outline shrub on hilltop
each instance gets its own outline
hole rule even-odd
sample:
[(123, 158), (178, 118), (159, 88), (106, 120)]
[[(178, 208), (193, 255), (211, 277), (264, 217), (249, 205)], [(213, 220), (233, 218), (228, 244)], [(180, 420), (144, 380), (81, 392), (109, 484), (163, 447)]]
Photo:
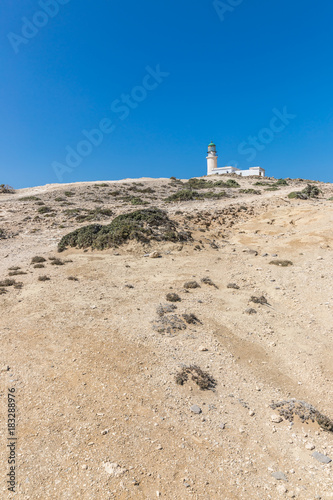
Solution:
[(0, 184), (0, 193), (3, 194), (13, 193), (15, 192), (14, 188), (13, 188), (10, 186), (6, 184)]

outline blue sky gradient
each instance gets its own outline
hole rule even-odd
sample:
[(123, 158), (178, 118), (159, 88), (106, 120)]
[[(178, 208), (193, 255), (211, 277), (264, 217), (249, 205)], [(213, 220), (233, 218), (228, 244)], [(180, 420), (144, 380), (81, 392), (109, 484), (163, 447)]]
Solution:
[(333, 3), (304, 0), (264, 2), (260, 0), (202, 0), (123, 2), (101, 0), (94, 3), (87, 0), (2, 0), (0, 7), (1, 52), (0, 117), (1, 146), (0, 151), (0, 182), (19, 188), (57, 182), (112, 180), (130, 177), (171, 177), (186, 178), (206, 174), (206, 147), (211, 140), (216, 142), (220, 166), (232, 164), (242, 168), (259, 165), (266, 169), (266, 174), (277, 177), (298, 177), (332, 182), (333, 132), (332, 87)]

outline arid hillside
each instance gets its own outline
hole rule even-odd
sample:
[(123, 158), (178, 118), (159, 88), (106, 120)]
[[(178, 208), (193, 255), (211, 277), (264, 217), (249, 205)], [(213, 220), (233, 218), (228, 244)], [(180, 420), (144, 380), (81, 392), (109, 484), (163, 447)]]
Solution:
[[(333, 295), (333, 185), (302, 180), (230, 176), (189, 179), (131, 179), (91, 183), (57, 184), (0, 193), (0, 262), (1, 444), (1, 498), (37, 499), (166, 500), (333, 499), (332, 465), (333, 461)], [(7, 394), (14, 387), (16, 402), (16, 497), (7, 490), (8, 459)]]

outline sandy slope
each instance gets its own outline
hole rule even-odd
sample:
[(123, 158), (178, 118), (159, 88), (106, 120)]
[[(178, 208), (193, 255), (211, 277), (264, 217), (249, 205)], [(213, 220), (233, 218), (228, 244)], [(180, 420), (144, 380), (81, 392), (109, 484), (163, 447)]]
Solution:
[[(322, 464), (312, 457), (314, 450), (333, 458), (333, 434), (323, 431), (317, 423), (273, 422), (271, 402), (294, 398), (305, 401), (333, 419), (332, 240), (332, 186), (323, 184), (324, 195), (313, 201), (289, 200), (285, 195), (296, 187), (284, 187), (279, 191), (263, 191), (261, 196), (247, 195), (219, 200), (166, 204), (161, 199), (168, 180), (139, 180), (146, 186), (153, 186), (159, 193), (154, 205), (167, 209), (172, 217), (195, 216), (187, 222), (195, 240), (191, 244), (155, 243), (148, 250), (137, 243), (101, 252), (70, 249), (59, 256), (72, 262), (54, 267), (48, 259), (43, 269), (35, 269), (30, 263), (32, 256), (57, 256), (56, 245), (62, 235), (81, 225), (60, 215), (34, 220), (36, 209), (30, 202), (18, 202), (20, 196), (40, 196), (46, 204), (54, 206), (54, 197), (68, 188), (78, 193), (73, 206), (94, 206), (82, 200), (86, 184), (43, 186), (1, 196), (0, 226), (14, 237), (0, 240), (1, 279), (8, 277), (8, 267), (19, 266), (26, 274), (13, 277), (24, 284), (21, 289), (7, 288), (7, 293), (0, 295), (1, 377), (2, 424), (1, 429), (1, 496), (9, 499), (5, 484), (7, 468), (5, 399), (8, 387), (16, 387), (18, 414), (17, 498), (32, 499), (205, 499), (333, 499), (332, 463)], [(156, 311), (168, 292), (176, 292), (182, 298), (173, 314), (194, 313), (201, 322), (169, 334), (158, 333), (152, 326), (159, 318)], [(201, 391), (193, 381), (177, 386), (175, 376), (183, 365), (195, 365), (210, 373), (217, 381), (216, 390)], [(276, 258), (292, 260), (293, 266), (281, 267), (268, 264)], [(109, 202), (116, 215), (130, 208), (115, 201)], [(251, 297), (266, 296), (269, 305), (253, 304)], [(195, 279), (201, 287), (184, 290), (184, 282)], [(143, 256), (154, 248), (163, 256), (155, 259)], [(288, 481), (276, 479), (271, 474), (282, 471)], [(46, 274), (52, 279), (41, 283), (37, 277)], [(200, 282), (208, 276), (217, 287)], [(198, 405), (203, 412), (194, 414), (190, 406)], [(242, 187), (252, 186), (253, 179), (243, 180)], [(238, 284), (239, 289), (227, 288), (228, 283)], [(236, 211), (220, 214), (232, 205)], [(247, 211), (237, 211), (245, 203)], [(245, 312), (253, 307), (255, 314)], [(66, 279), (73, 275), (78, 281)]]

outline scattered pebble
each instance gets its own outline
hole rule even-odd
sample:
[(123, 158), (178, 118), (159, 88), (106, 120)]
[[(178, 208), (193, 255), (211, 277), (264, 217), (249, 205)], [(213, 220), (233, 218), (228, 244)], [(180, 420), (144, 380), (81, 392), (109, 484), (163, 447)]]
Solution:
[(315, 458), (315, 459), (324, 464), (327, 464), (331, 462), (332, 460), (327, 456), (323, 454), (316, 451), (311, 456)]
[(277, 481), (278, 480), (288, 481), (287, 477), (284, 473), (280, 471), (276, 471), (271, 474), (273, 478), (274, 477)]
[(200, 414), (202, 412), (201, 408), (197, 405), (192, 405), (190, 409), (193, 413), (198, 414)]

